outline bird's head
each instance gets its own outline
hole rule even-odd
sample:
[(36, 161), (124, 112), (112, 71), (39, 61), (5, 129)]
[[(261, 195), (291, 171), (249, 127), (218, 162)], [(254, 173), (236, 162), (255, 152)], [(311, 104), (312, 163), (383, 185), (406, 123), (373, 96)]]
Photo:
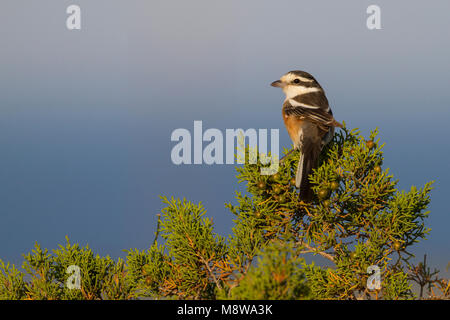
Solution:
[(306, 72), (302, 71), (290, 71), (282, 76), (279, 80), (272, 82), (271, 86), (276, 87), (281, 87), (287, 98), (289, 99), (308, 92), (320, 91), (322, 88), (313, 76)]

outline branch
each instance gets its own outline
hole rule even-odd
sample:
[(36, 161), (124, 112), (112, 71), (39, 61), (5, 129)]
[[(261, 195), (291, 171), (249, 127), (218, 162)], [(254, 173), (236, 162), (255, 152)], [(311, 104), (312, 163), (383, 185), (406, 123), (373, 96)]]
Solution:
[(325, 252), (321, 251), (318, 251), (318, 249), (312, 247), (306, 243), (305, 243), (301, 241), (297, 243), (307, 248), (308, 249), (310, 250), (306, 251), (302, 251), (301, 253), (317, 253), (322, 256), (328, 259), (333, 262), (335, 262), (334, 256)]
[(211, 269), (209, 265), (209, 262), (204, 259), (201, 255), (198, 255), (198, 256), (201, 260), (204, 265), (216, 284), (216, 285), (219, 289), (223, 289), (222, 288), (214, 273)]
[(156, 242), (160, 232), (161, 219), (161, 215), (159, 212), (157, 215), (157, 224), (156, 228), (155, 237), (153, 242), (153, 246)]

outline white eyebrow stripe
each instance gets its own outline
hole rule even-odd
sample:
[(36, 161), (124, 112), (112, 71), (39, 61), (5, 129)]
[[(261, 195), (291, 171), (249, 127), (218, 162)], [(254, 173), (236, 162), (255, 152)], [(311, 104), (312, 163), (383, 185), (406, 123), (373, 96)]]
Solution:
[(288, 85), (283, 88), (283, 90), (286, 95), (287, 99), (289, 99), (305, 94), (314, 92), (318, 92), (322, 91), (322, 89), (317, 87), (310, 87), (298, 86)]
[(301, 103), (295, 100), (291, 99), (289, 99), (289, 102), (292, 106), (296, 107), (298, 106), (310, 109), (318, 109), (321, 107), (317, 106), (313, 106)]
[(304, 82), (313, 82), (314, 80), (306, 78), (299, 76), (297, 76), (295, 77)]

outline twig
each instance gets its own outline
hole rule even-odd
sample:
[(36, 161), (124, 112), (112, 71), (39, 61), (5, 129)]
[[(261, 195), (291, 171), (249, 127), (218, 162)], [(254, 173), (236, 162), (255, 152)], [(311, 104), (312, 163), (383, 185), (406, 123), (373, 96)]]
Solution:
[(198, 255), (202, 262), (205, 266), (211, 276), (216, 284), (216, 285), (219, 289), (223, 289), (222, 288), (214, 273), (211, 269), (209, 265), (209, 262), (205, 260), (202, 256)]
[(333, 262), (335, 261), (334, 256), (332, 256), (332, 255), (322, 251), (318, 251), (318, 249), (312, 247), (306, 243), (301, 241), (301, 242), (297, 243), (309, 249), (309, 251), (305, 251), (301, 253), (317, 253), (322, 256), (328, 259)]
[(159, 235), (160, 231), (161, 218), (161, 214), (158, 213), (157, 215), (158, 219), (157, 220), (157, 224), (156, 228), (155, 237), (153, 241), (153, 245), (155, 244)]

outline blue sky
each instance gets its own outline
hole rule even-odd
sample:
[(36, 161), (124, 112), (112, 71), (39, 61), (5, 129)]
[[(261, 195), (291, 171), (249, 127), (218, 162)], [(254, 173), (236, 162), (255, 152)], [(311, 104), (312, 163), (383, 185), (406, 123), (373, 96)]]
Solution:
[[(76, 1), (82, 11), (82, 30), (70, 31), (65, 28), (66, 9), (73, 1), (17, 1), (2, 3), (0, 13), (0, 66), (0, 257), (18, 264), (36, 241), (49, 248), (55, 248), (68, 235), (72, 241), (88, 244), (98, 253), (115, 257), (123, 255), (122, 249), (148, 247), (152, 240), (157, 214), (162, 208), (158, 195), (184, 197), (195, 202), (202, 201), (221, 235), (229, 234), (232, 216), (224, 207), (225, 202), (233, 201), (234, 192), (238, 187), (233, 166), (174, 166), (170, 159), (172, 131), (177, 128), (193, 129), (193, 120), (202, 120), (204, 128), (280, 128), (280, 147), (290, 147), (290, 141), (281, 120), (282, 93), (268, 85), (289, 70), (300, 69), (312, 73), (325, 89), (337, 119), (368, 133), (379, 126), (381, 140), (385, 142), (386, 165), (400, 182), (400, 187), (421, 186), (429, 180), (436, 180), (428, 226), (433, 228), (428, 240), (417, 245), (414, 251), (419, 257), (427, 251), (431, 264), (443, 269), (450, 260), (449, 239), (446, 228), (450, 221), (447, 204), (450, 183), (448, 129), (450, 97), (450, 44), (448, 40), (450, 2), (435, 0), (432, 6), (422, 1), (255, 1), (172, 1), (116, 0)], [(381, 7), (382, 30), (369, 31), (366, 27), (366, 7), (374, 3)]]

